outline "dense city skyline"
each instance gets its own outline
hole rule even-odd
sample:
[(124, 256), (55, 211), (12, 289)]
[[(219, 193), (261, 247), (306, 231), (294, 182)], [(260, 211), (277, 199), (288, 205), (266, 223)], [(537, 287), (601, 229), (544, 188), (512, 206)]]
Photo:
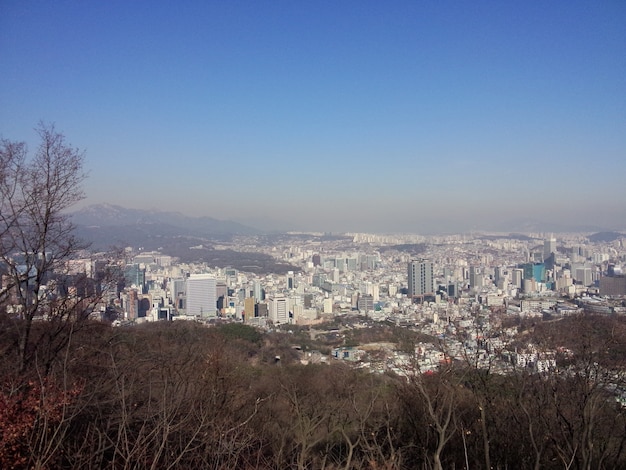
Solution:
[(3, 138), (35, 142), (37, 121), (54, 122), (72, 144), (86, 151), (89, 174), (84, 204), (105, 202), (126, 207), (179, 211), (185, 214), (235, 220), (263, 229), (389, 232), (432, 232), (492, 228), (525, 219), (569, 227), (589, 226), (622, 229), (626, 218), (625, 154), (626, 66), (626, 6), (621, 2), (564, 2), (517, 4), (482, 2), (450, 4), (352, 2), (304, 4), (239, 2), (177, 5), (164, 3), (5, 2), (0, 8), (0, 54), (5, 72), (0, 77), (0, 133)]

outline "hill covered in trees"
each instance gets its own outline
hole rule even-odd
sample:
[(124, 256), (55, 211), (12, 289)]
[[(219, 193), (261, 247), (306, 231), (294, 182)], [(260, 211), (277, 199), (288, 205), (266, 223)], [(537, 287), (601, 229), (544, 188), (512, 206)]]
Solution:
[[(317, 344), (309, 343), (302, 351), (298, 339), (303, 333), (263, 333), (239, 323), (209, 327), (187, 322), (163, 323), (121, 328), (88, 322), (77, 328), (46, 369), (35, 359), (20, 373), (14, 345), (17, 339), (5, 321), (0, 338), (3, 353), (0, 413), (3, 431), (0, 443), (1, 468), (301, 468), (551, 468), (622, 468), (626, 463), (626, 417), (609, 384), (618, 385), (613, 358), (599, 354), (598, 341), (611, 331), (623, 338), (624, 323), (621, 319), (580, 317), (561, 325), (570, 352), (559, 373), (537, 374), (521, 369), (505, 376), (471, 366), (471, 362), (443, 362), (436, 373), (422, 374), (407, 363), (406, 374), (373, 374), (337, 361), (326, 364), (300, 363)], [(543, 325), (538, 332), (546, 343), (558, 343), (553, 325)], [(35, 324), (33, 335), (44, 334), (47, 324)], [(573, 329), (585, 328), (589, 333), (578, 339)], [(383, 329), (376, 334), (393, 339)]]

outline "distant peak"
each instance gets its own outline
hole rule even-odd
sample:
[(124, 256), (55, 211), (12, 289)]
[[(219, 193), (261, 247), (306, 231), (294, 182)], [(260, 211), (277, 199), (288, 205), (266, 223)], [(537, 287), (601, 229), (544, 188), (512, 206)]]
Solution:
[(163, 211), (155, 209), (129, 209), (117, 205), (105, 203), (99, 203), (83, 207), (71, 214), (75, 224), (86, 226), (113, 227), (130, 226), (159, 225), (163, 227), (168, 226), (169, 233), (175, 231), (185, 234), (244, 234), (259, 233), (257, 229), (233, 221), (216, 219), (208, 216), (198, 217), (187, 216), (177, 211)]

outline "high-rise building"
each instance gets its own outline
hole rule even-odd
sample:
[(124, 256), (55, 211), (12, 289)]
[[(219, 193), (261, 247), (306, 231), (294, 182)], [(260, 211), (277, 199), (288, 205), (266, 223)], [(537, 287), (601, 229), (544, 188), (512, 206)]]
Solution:
[(139, 306), (138, 293), (136, 289), (129, 289), (127, 303), (125, 310), (127, 317), (127, 319), (131, 320), (135, 320), (138, 316)]
[(253, 296), (256, 302), (260, 302), (264, 300), (265, 298), (264, 291), (260, 282), (255, 280), (253, 284)]
[(408, 263), (408, 293), (409, 297), (429, 295), (434, 294), (434, 287), (433, 264), (427, 260), (422, 259), (420, 260), (414, 260)]
[(268, 305), (265, 303), (257, 303), (255, 306), (255, 317), (267, 317), (268, 315)]
[(227, 298), (228, 296), (228, 287), (225, 281), (221, 280), (218, 283), (216, 280), (216, 294), (217, 298), (222, 297)]
[(229, 298), (228, 293), (228, 286), (224, 280), (219, 280), (221, 281), (216, 281), (216, 290), (217, 308), (220, 313), (223, 313), (223, 311), (228, 305)]
[(511, 282), (516, 288), (521, 289), (522, 287), (522, 282), (524, 278), (524, 270), (520, 268), (516, 268), (511, 270)]
[(269, 299), (269, 317), (271, 321), (275, 324), (284, 324), (289, 323), (289, 315), (288, 302), (286, 298), (282, 296), (277, 296)]
[(348, 258), (346, 258), (346, 266), (348, 271), (353, 271), (357, 270), (359, 264), (358, 263), (358, 258), (352, 257)]
[(458, 283), (449, 283), (447, 286), (447, 294), (450, 298), (454, 298), (458, 297), (459, 293)]
[(544, 263), (527, 263), (522, 266), (524, 279), (527, 280), (533, 279), (538, 282), (546, 282), (546, 269)]
[(146, 270), (137, 263), (133, 264), (126, 265), (124, 272), (125, 282), (127, 287), (134, 287), (143, 293), (145, 285), (145, 274)]
[(185, 280), (181, 278), (172, 278), (168, 283), (169, 297), (170, 295), (171, 302), (177, 310), (184, 308), (184, 301), (186, 290), (185, 284)]
[(497, 266), (494, 271), (494, 281), (497, 286), (501, 283), (499, 282), (508, 278), (508, 271), (505, 267), (499, 266)]
[(364, 294), (366, 295), (360, 294), (357, 301), (357, 307), (360, 313), (365, 313), (374, 311), (374, 301), (372, 295)]
[(556, 242), (556, 238), (552, 237), (551, 238), (544, 240), (543, 255), (543, 259), (544, 261), (548, 259), (552, 254), (556, 254), (557, 250)]
[(186, 311), (187, 315), (191, 315), (203, 317), (215, 317), (217, 309), (216, 282), (215, 277), (209, 274), (191, 274), (186, 282)]
[(477, 266), (471, 266), (469, 273), (469, 282), (471, 288), (479, 289), (483, 287), (483, 273), (481, 268)]
[(185, 293), (185, 280), (182, 278), (171, 278), (167, 285), (169, 292), (170, 297), (175, 304), (175, 299), (177, 299), (180, 295)]
[(247, 297), (244, 301), (244, 319), (247, 320), (254, 317), (255, 315), (255, 301), (254, 297)]
[(591, 267), (581, 266), (583, 267), (577, 267), (574, 272), (574, 276), (573, 276), (576, 281), (584, 286), (589, 286), (593, 284), (593, 275)]
[(599, 280), (599, 287), (601, 295), (615, 296), (621, 296), (626, 295), (626, 277), (622, 275), (617, 276), (611, 276), (601, 277)]

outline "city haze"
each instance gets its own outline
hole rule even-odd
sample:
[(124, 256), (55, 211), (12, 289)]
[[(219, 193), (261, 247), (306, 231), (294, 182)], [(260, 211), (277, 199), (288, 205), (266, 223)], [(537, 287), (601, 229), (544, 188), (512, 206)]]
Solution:
[(564, 2), (513, 4), (490, 2), (431, 4), (419, 2), (317, 2), (311, 5), (286, 2), (192, 2), (183, 6), (164, 2), (24, 2), (5, 2), (0, 8), (0, 136), (35, 144), (37, 121), (54, 122), (73, 145), (85, 150), (89, 173), (84, 204), (107, 203), (133, 208), (166, 210), (236, 221), (262, 229), (433, 233), (474, 230), (518, 230), (524, 223), (572, 229), (580, 226), (623, 230), (626, 219), (626, 28), (626, 5), (622, 2)]

